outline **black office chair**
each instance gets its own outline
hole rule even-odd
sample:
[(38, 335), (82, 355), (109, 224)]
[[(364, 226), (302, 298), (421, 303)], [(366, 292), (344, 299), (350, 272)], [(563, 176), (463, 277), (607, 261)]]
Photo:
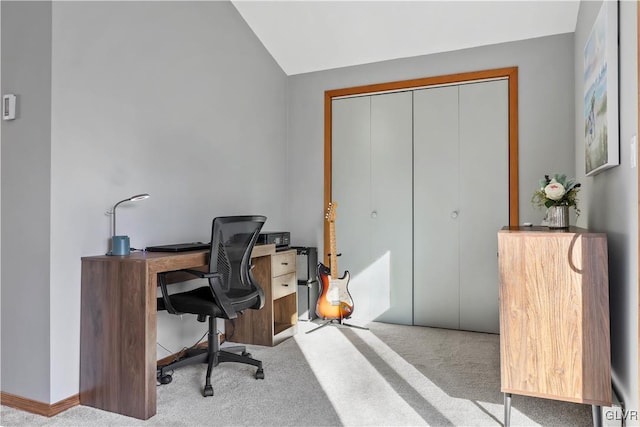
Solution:
[(191, 313), (197, 315), (197, 321), (204, 322), (208, 316), (209, 324), (207, 349), (188, 349), (180, 359), (157, 368), (157, 379), (162, 384), (168, 384), (172, 379), (170, 372), (177, 368), (196, 363), (208, 363), (206, 381), (203, 393), (205, 397), (214, 395), (211, 380), (212, 367), (222, 362), (235, 362), (249, 364), (258, 368), (255, 374), (255, 379), (265, 379), (261, 361), (253, 359), (244, 346), (225, 347), (221, 349), (216, 324), (216, 318), (234, 319), (245, 309), (261, 309), (265, 302), (264, 292), (253, 278), (251, 271), (251, 253), (262, 227), (266, 220), (265, 216), (230, 216), (214, 218), (212, 227), (211, 247), (208, 272), (189, 269), (181, 270), (200, 278), (208, 279), (208, 285), (190, 291), (168, 294), (166, 275), (171, 272), (158, 274), (162, 297), (157, 299), (157, 308), (173, 314)]

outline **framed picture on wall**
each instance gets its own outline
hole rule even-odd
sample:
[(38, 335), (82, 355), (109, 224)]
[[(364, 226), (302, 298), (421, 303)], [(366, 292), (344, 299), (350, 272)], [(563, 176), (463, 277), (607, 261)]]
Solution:
[(604, 1), (597, 16), (584, 48), (584, 136), (585, 158), (585, 172), (587, 176), (594, 175), (619, 164), (618, 57), (618, 1)]

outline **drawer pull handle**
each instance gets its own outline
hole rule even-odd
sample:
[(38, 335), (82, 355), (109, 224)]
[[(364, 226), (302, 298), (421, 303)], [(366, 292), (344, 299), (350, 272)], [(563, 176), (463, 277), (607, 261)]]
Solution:
[(280, 264), (284, 265), (288, 265), (288, 263), (287, 262), (283, 262)]
[(288, 287), (288, 284), (287, 283), (283, 283), (282, 286), (284, 286)]

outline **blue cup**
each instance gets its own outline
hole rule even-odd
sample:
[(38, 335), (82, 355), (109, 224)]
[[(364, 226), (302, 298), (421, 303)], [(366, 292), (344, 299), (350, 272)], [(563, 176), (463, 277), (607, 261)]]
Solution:
[(128, 236), (124, 236), (112, 236), (112, 246), (111, 255), (130, 255), (130, 241)]

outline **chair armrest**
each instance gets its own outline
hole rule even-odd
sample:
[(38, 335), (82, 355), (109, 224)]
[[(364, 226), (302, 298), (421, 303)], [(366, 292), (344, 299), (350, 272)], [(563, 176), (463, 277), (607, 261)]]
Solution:
[(161, 289), (162, 296), (165, 307), (168, 312), (172, 314), (181, 314), (172, 306), (170, 295), (167, 289), (166, 275), (172, 273), (180, 272), (184, 272), (195, 276), (201, 278), (205, 278), (209, 279), (220, 276), (220, 273), (215, 273), (206, 272), (198, 270), (190, 269), (180, 269), (182, 270), (177, 270), (159, 273), (158, 274), (158, 282)]
[(216, 275), (220, 276), (220, 273), (214, 272), (207, 272), (199, 270), (189, 269), (183, 269), (181, 270), (177, 270), (179, 271), (191, 274), (200, 278), (207, 278), (207, 279), (215, 277)]
[(173, 273), (177, 271), (188, 273), (200, 278), (204, 278), (208, 279), (210, 289), (214, 298), (224, 313), (226, 319), (233, 319), (237, 318), (237, 314), (232, 304), (223, 291), (221, 282), (222, 276), (220, 273), (214, 272), (206, 272), (198, 270), (188, 269), (183, 269), (169, 272), (158, 273), (158, 280), (161, 290), (165, 307), (170, 314), (181, 314), (175, 310), (175, 309), (171, 303), (169, 294), (166, 285), (166, 274)]
[(169, 313), (174, 314), (180, 314), (174, 308), (171, 302), (167, 289), (166, 276), (169, 272), (163, 273), (158, 273), (158, 282), (160, 286), (163, 300), (166, 309)]
[(204, 278), (208, 279), (210, 289), (211, 289), (213, 297), (225, 314), (225, 317), (229, 319), (234, 319), (237, 317), (237, 313), (233, 307), (232, 303), (227, 297), (223, 290), (221, 285), (222, 275), (216, 272), (204, 272), (199, 270), (185, 269), (180, 271), (182, 271), (196, 276), (200, 278)]

